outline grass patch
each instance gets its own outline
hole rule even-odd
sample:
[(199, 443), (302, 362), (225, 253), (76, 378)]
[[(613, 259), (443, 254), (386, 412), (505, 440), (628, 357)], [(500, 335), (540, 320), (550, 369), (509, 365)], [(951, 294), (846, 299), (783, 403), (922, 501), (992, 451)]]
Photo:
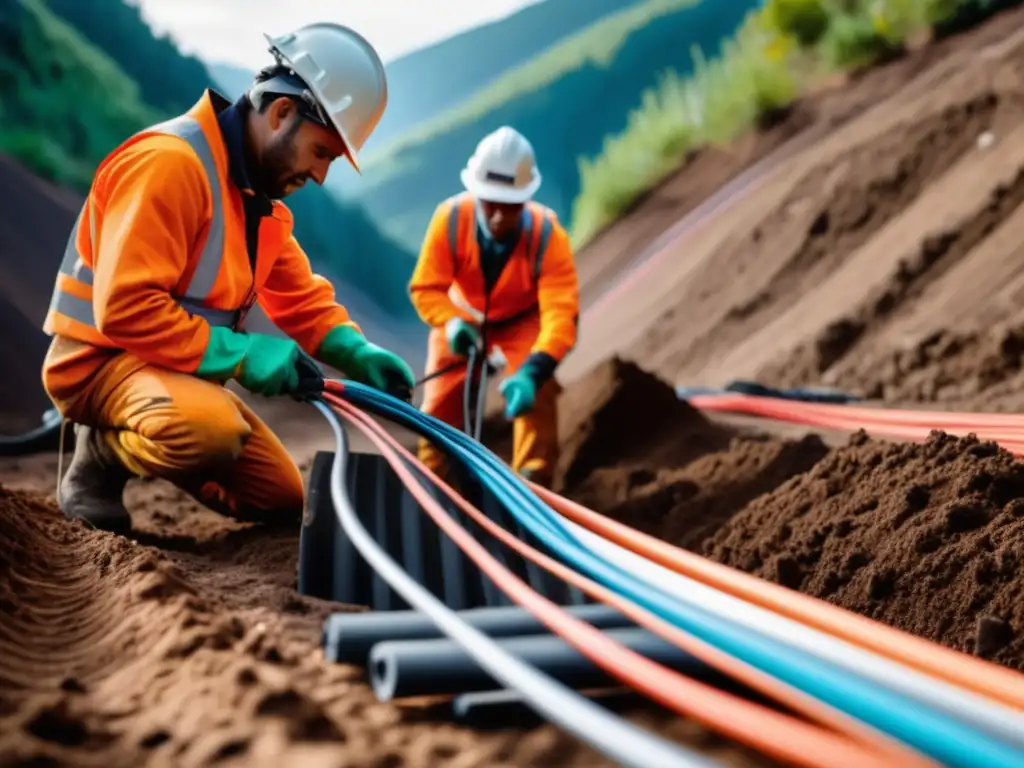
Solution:
[(407, 169), (389, 166), (390, 161), (409, 148), (424, 143), (461, 125), (474, 122), (503, 105), (521, 96), (542, 90), (570, 72), (589, 66), (607, 67), (632, 33), (647, 26), (661, 17), (695, 4), (700, 0), (649, 0), (610, 15), (575, 34), (568, 36), (519, 67), (499, 77), (456, 109), (446, 112), (434, 120), (413, 128), (366, 157), (365, 168), (372, 168), (375, 183)]
[(707, 60), (700, 49), (693, 49), (694, 72), (686, 78), (670, 71), (642, 95), (641, 102), (630, 114), (624, 131), (606, 138), (599, 156), (579, 159), (580, 193), (573, 202), (571, 232), (575, 248), (582, 247), (679, 166), (688, 153), (706, 146), (726, 144), (769, 122), (796, 99), (815, 77), (833, 72), (859, 70), (900, 55), (909, 37), (929, 29), (945, 34), (961, 31), (1022, 0), (767, 0), (759, 9), (750, 12), (732, 39), (723, 43), (716, 57)]

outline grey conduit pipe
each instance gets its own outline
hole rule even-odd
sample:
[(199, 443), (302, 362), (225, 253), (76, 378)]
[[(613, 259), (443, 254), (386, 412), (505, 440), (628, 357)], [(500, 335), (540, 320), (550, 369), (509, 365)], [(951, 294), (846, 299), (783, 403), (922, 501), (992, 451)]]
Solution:
[[(441, 639), (445, 636), (431, 619), (418, 611), (374, 611), (362, 613), (333, 613), (325, 620), (322, 644), (327, 661), (364, 666), (372, 646), (385, 641)], [(520, 605), (466, 609), (458, 612), (458, 618), (492, 638), (517, 636), (550, 634), (550, 629)], [(620, 612), (604, 604), (594, 603), (565, 607), (568, 613), (600, 629), (633, 627), (634, 623)]]
[(459, 619), (458, 615), (412, 578), (379, 546), (361, 523), (344, 490), (345, 467), (348, 455), (348, 442), (341, 419), (324, 401), (316, 400), (311, 404), (322, 412), (335, 435), (336, 451), (331, 473), (331, 495), (340, 524), (364, 559), (410, 606), (428, 615), (446, 635), (462, 646), (469, 655), (499, 683), (518, 692), (533, 710), (611, 759), (634, 768), (720, 768), (720, 763), (647, 732), (607, 711), (513, 656), (481, 632)]
[[(374, 692), (380, 701), (421, 696), (446, 695), (491, 691), (497, 687), (489, 674), (455, 642), (446, 638), (383, 641), (370, 650), (367, 667)], [(560, 682), (577, 690), (608, 688), (622, 684), (560, 637), (551, 633), (507, 637), (496, 641), (504, 650)], [(608, 637), (661, 665), (694, 678), (712, 682), (724, 677), (690, 654), (645, 629), (635, 627), (605, 630)]]
[[(538, 717), (515, 691), (503, 690), (460, 694), (452, 699), (450, 705), (451, 715), (455, 721), (473, 728), (504, 727), (510, 720)], [(651, 704), (650, 700), (631, 689), (616, 689), (587, 692), (587, 698), (600, 703), (605, 710), (620, 711), (629, 707), (637, 707)]]

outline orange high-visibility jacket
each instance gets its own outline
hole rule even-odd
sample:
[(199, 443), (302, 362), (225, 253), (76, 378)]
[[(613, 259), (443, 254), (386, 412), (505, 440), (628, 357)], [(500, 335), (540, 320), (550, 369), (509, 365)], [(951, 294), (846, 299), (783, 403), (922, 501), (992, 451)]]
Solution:
[(354, 325), (346, 309), (337, 303), (331, 282), (313, 273), (307, 257), (293, 236), (293, 216), (284, 204), (275, 200), (271, 215), (261, 219), (254, 276), (247, 250), (242, 194), (229, 173), (228, 154), (216, 116), (228, 103), (208, 89), (188, 113), (141, 131), (116, 148), (98, 167), (89, 193), (70, 236), (43, 330), (100, 348), (129, 350), (148, 363), (187, 373), (195, 372), (207, 348), (211, 324), (239, 328), (239, 318), (256, 302), (279, 329), (312, 355), (330, 329), (342, 324)]
[(575, 346), (579, 311), (578, 279), (569, 237), (552, 210), (535, 202), (526, 204), (522, 235), (491, 293), (487, 297), (476, 232), (475, 200), (467, 193), (461, 193), (444, 201), (436, 208), (429, 225), (409, 287), (411, 299), (421, 319), (430, 326), (438, 327), (457, 316), (474, 323), (502, 324), (533, 312), (539, 312), (540, 332), (530, 352), (544, 352), (559, 361)]

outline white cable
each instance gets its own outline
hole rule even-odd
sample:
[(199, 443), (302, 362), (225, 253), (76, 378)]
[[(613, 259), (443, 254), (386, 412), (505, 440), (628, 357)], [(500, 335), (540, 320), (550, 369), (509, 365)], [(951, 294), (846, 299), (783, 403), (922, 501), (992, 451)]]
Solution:
[(377, 544), (358, 518), (344, 490), (344, 481), (348, 450), (346, 434), (338, 416), (323, 402), (314, 400), (313, 404), (325, 415), (335, 435), (336, 452), (331, 471), (331, 496), (339, 522), (353, 544), (371, 567), (412, 606), (426, 615), (448, 636), (466, 650), (481, 667), (509, 689), (519, 692), (528, 705), (544, 717), (624, 766), (636, 768), (721, 768), (719, 763), (640, 729), (555, 681), (509, 653), (486, 635), (465, 622), (426, 589), (414, 580)]
[(905, 694), (924, 700), (960, 720), (965, 720), (986, 733), (1018, 747), (1024, 746), (1024, 716), (1001, 704), (883, 657), (873, 652), (708, 586), (649, 560), (563, 517), (563, 521), (584, 545), (603, 558), (609, 560), (670, 594), (685, 604), (698, 607), (769, 636), (887, 686), (898, 687)]

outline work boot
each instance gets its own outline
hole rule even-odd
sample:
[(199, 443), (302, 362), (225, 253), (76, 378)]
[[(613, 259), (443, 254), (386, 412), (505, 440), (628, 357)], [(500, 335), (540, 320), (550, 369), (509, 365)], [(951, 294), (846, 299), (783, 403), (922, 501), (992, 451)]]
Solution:
[(58, 503), (65, 516), (70, 519), (80, 518), (99, 529), (115, 532), (124, 532), (131, 529), (131, 519), (122, 499), (124, 490), (131, 475), (102, 438), (101, 433), (87, 426), (75, 424), (75, 448), (72, 460), (59, 486)]

